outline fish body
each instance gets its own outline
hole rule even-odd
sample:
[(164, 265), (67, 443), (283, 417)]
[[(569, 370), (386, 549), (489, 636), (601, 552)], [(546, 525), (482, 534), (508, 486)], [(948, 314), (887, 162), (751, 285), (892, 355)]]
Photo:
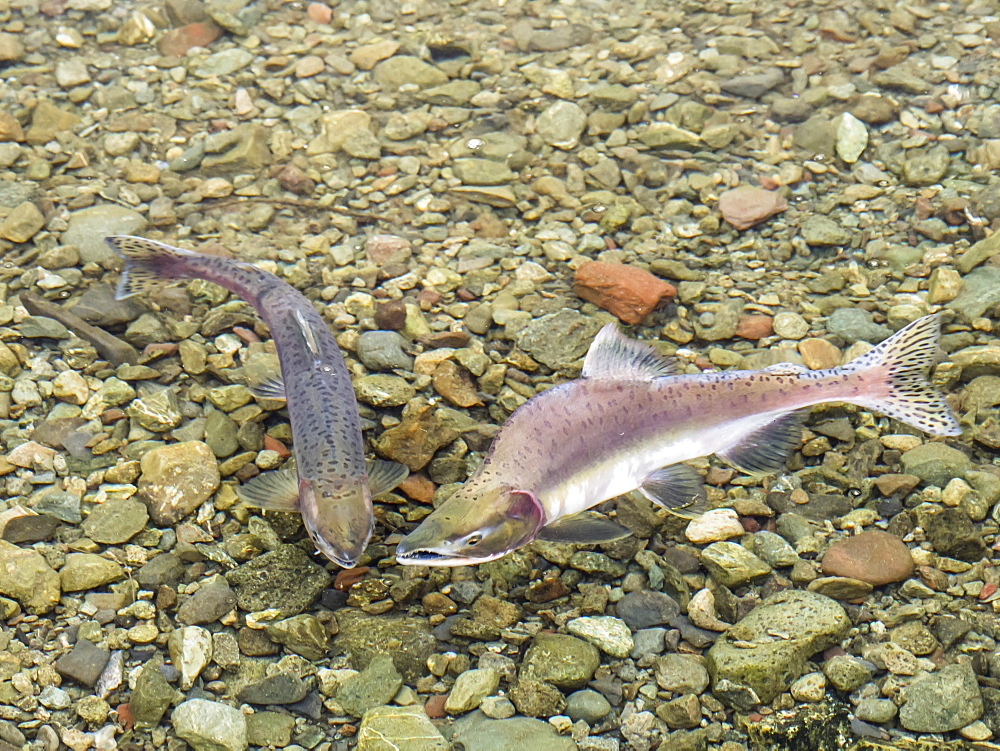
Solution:
[(267, 324), (276, 347), (282, 377), (260, 387), (258, 393), (273, 398), (286, 398), (292, 433), (296, 471), (264, 473), (239, 489), (249, 504), (277, 510), (299, 510), (305, 528), (319, 550), (333, 562), (348, 569), (356, 564), (371, 537), (374, 523), (372, 496), (403, 480), (397, 465), (378, 464), (371, 479), (365, 458), (359, 413), (348, 369), (337, 343), (312, 303), (290, 285), (271, 273), (244, 262), (219, 256), (206, 255), (137, 237), (119, 236), (108, 238), (109, 245), (126, 261), (117, 292), (118, 298), (144, 293), (169, 278), (199, 278), (221, 285), (252, 305)]
[(925, 379), (937, 355), (940, 322), (935, 315), (915, 321), (856, 360), (836, 368), (811, 371), (799, 365), (781, 364), (762, 369), (679, 375), (646, 344), (625, 338), (612, 323), (599, 333), (586, 357), (582, 378), (544, 390), (519, 407), (502, 426), (481, 465), (459, 491), (428, 516), (397, 548), (397, 561), (415, 565), (458, 565), (492, 560), (535, 538), (593, 543), (625, 536), (629, 531), (612, 522), (582, 513), (607, 499), (638, 489), (663, 507), (679, 511), (696, 504), (701, 491), (700, 475), (682, 462), (714, 453), (746, 472), (763, 475), (778, 470), (800, 440), (802, 409), (825, 402), (842, 401), (871, 408), (933, 434), (956, 435), (962, 431), (943, 397)]

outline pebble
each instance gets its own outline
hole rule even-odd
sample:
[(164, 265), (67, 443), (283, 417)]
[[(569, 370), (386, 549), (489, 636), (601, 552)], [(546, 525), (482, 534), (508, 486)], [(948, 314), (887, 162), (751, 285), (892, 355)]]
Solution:
[(208, 445), (201, 441), (185, 441), (156, 448), (144, 454), (140, 460), (141, 474), (138, 484), (139, 490), (147, 500), (150, 518), (156, 525), (172, 525), (193, 511), (218, 489), (221, 478), (216, 458)]
[(15, 598), (28, 613), (39, 614), (48, 612), (58, 603), (61, 593), (60, 576), (36, 550), (28, 548), (23, 549), (4, 539), (0, 539), (0, 568), (8, 574), (0, 579), (0, 593)]
[(213, 622), (221, 618), (236, 607), (236, 595), (224, 578), (217, 576), (204, 582), (195, 593), (183, 601), (177, 610), (177, 620), (187, 625), (195, 625)]
[(561, 149), (571, 149), (577, 146), (586, 124), (587, 115), (585, 111), (574, 102), (559, 100), (547, 107), (536, 119), (536, 131), (545, 143)]
[(960, 450), (939, 442), (928, 442), (904, 452), (901, 459), (904, 472), (918, 477), (927, 484), (943, 487), (953, 478), (963, 476), (972, 469), (972, 464), (967, 454)]
[(248, 745), (247, 727), (244, 715), (238, 710), (220, 702), (197, 698), (193, 698), (183, 702), (174, 709), (171, 715), (171, 723), (178, 737), (184, 740), (196, 751), (244, 751)]
[(638, 631), (653, 626), (669, 623), (680, 614), (680, 606), (673, 598), (663, 592), (648, 590), (638, 590), (625, 594), (616, 604), (616, 613), (632, 631)]
[(55, 663), (55, 670), (62, 676), (88, 687), (94, 687), (101, 675), (110, 658), (110, 651), (85, 638), (80, 638), (69, 652), (59, 658)]
[(383, 751), (394, 748), (416, 751), (447, 751), (451, 746), (432, 722), (421, 707), (380, 706), (368, 710), (362, 718), (358, 728), (356, 748), (360, 751)]
[(125, 571), (119, 563), (96, 554), (86, 553), (70, 553), (66, 555), (65, 561), (59, 572), (61, 587), (63, 592), (69, 592), (93, 589), (108, 583), (119, 580), (125, 576)]
[(397, 369), (409, 371), (413, 368), (413, 357), (405, 353), (406, 340), (395, 331), (367, 331), (361, 333), (357, 341), (357, 351), (358, 357), (365, 366), (371, 370), (378, 371), (391, 371)]
[(329, 647), (329, 636), (326, 626), (313, 614), (303, 613), (267, 625), (266, 632), (269, 638), (278, 643), (283, 645), (289, 650), (310, 660), (320, 660), (326, 657)]
[(775, 334), (784, 338), (798, 340), (803, 339), (809, 331), (809, 324), (803, 317), (796, 313), (787, 311), (776, 314), (773, 321), (773, 329)]
[(978, 682), (971, 666), (967, 664), (949, 664), (934, 672), (918, 678), (905, 689), (905, 701), (899, 711), (899, 720), (902, 726), (911, 732), (938, 733), (959, 729), (979, 719), (984, 709)]
[(525, 653), (520, 672), (521, 677), (530, 680), (545, 681), (563, 689), (581, 689), (591, 680), (600, 663), (599, 651), (589, 642), (569, 635), (548, 633), (538, 633)]
[(584, 616), (567, 622), (566, 627), (570, 634), (585, 639), (613, 657), (623, 658), (628, 656), (634, 645), (630, 630), (623, 620), (609, 616)]
[(500, 685), (500, 673), (494, 668), (479, 668), (465, 671), (458, 676), (445, 704), (445, 710), (450, 714), (460, 714), (477, 708), (485, 697), (494, 693)]
[(495, 720), (476, 713), (469, 713), (455, 723), (453, 740), (461, 744), (466, 751), (506, 751), (517, 748), (535, 748), (550, 751), (576, 751), (578, 745), (570, 738), (562, 735), (549, 723), (526, 717), (517, 717)]
[(714, 580), (727, 587), (736, 587), (771, 572), (771, 567), (755, 555), (741, 545), (731, 542), (715, 542), (701, 551), (701, 563)]
[(844, 112), (840, 116), (837, 126), (836, 141), (836, 147), (837, 155), (844, 161), (850, 164), (855, 163), (867, 147), (869, 140), (867, 128), (863, 122), (849, 112)]
[(286, 673), (274, 673), (256, 682), (247, 684), (237, 692), (237, 699), (241, 702), (264, 705), (284, 705), (296, 703), (304, 699), (309, 690), (308, 684), (296, 676)]
[(212, 634), (208, 630), (198, 626), (187, 626), (174, 630), (170, 635), (168, 642), (168, 648), (172, 664), (178, 669), (180, 676), (179, 686), (183, 691), (191, 688), (202, 671), (207, 665), (212, 656), (213, 648)]
[(237, 604), (241, 609), (252, 612), (274, 609), (286, 617), (303, 612), (329, 584), (332, 578), (322, 567), (313, 562), (302, 549), (291, 545), (282, 545), (241, 565), (225, 574), (226, 580), (236, 594)]
[(663, 690), (681, 694), (700, 694), (708, 687), (710, 678), (703, 659), (692, 655), (672, 654), (667, 654), (656, 658), (654, 665), (654, 673), (657, 685)]
[(114, 545), (126, 542), (145, 528), (149, 515), (144, 505), (136, 500), (112, 498), (95, 506), (87, 516), (82, 525), (83, 532), (95, 542)]
[(853, 578), (877, 586), (903, 580), (912, 575), (914, 564), (907, 546), (899, 537), (879, 529), (869, 529), (857, 535), (840, 540), (830, 546), (822, 559), (822, 569), (824, 573), (833, 576)]
[(802, 237), (807, 244), (812, 247), (821, 247), (843, 245), (850, 241), (850, 233), (840, 224), (826, 216), (814, 215), (805, 218), (801, 224)]
[[(830, 598), (811, 592), (791, 590), (767, 597), (747, 615), (720, 636), (706, 654), (707, 664), (718, 697), (720, 681), (725, 681), (749, 687), (761, 702), (768, 702), (790, 686), (791, 682), (804, 672), (806, 661), (817, 652), (839, 643), (850, 627), (850, 621), (842, 607)], [(743, 648), (744, 643), (754, 644), (752, 649)]]
[(334, 641), (335, 648), (349, 655), (352, 668), (362, 669), (378, 655), (391, 654), (396, 668), (406, 682), (410, 682), (427, 673), (426, 661), (436, 650), (437, 644), (425, 619), (394, 615), (373, 616), (356, 610), (346, 609), (338, 614), (339, 631)]
[(684, 533), (688, 540), (696, 544), (705, 544), (742, 536), (746, 532), (736, 512), (729, 508), (711, 509), (688, 524)]
[(566, 713), (572, 721), (582, 720), (591, 725), (596, 724), (605, 718), (612, 710), (611, 705), (603, 695), (596, 691), (589, 689), (584, 689), (571, 693), (566, 699)]
[(878, 342), (889, 336), (891, 332), (886, 326), (874, 323), (870, 312), (857, 308), (839, 308), (830, 315), (827, 321), (827, 328), (830, 332), (839, 336), (849, 343), (861, 341), (872, 343)]

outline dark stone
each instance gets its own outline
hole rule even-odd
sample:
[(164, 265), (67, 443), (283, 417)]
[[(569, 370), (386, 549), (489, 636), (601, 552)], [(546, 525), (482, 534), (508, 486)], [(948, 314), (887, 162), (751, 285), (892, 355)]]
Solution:
[(136, 581), (144, 588), (150, 589), (163, 585), (175, 587), (184, 575), (184, 564), (177, 556), (171, 553), (161, 553), (148, 561), (135, 574)]
[(263, 630), (258, 629), (242, 628), (237, 632), (237, 643), (242, 654), (254, 657), (276, 655), (280, 650), (280, 646), (271, 640)]
[(308, 692), (308, 685), (293, 674), (279, 673), (267, 677), (260, 681), (243, 687), (237, 694), (238, 701), (254, 704), (271, 705), (292, 704), (301, 701)]
[(79, 639), (71, 651), (58, 659), (55, 664), (56, 671), (64, 677), (93, 688), (111, 657), (108, 649), (101, 647), (86, 639)]
[(303, 612), (329, 584), (332, 578), (326, 570), (312, 561), (302, 549), (293, 545), (284, 545), (253, 559), (226, 573), (226, 581), (235, 588), (238, 607), (251, 612), (274, 608), (280, 611), (284, 618)]
[(220, 618), (236, 607), (236, 596), (225, 579), (217, 577), (198, 590), (190, 597), (181, 604), (177, 611), (177, 619), (181, 622), (188, 625), (210, 623)]
[(632, 631), (668, 623), (680, 614), (680, 608), (677, 602), (666, 593), (649, 590), (641, 590), (627, 593), (616, 605), (617, 614), (629, 627)]

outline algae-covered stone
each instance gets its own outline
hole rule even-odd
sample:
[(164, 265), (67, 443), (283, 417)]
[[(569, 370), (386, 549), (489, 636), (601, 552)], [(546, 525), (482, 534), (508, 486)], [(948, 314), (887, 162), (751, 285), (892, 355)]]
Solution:
[(458, 676), (445, 704), (445, 710), (451, 714), (459, 714), (477, 708), (485, 697), (494, 693), (499, 686), (500, 672), (494, 668), (487, 667), (464, 671)]
[(561, 736), (555, 728), (547, 722), (525, 717), (513, 717), (506, 719), (490, 719), (480, 712), (472, 712), (454, 722), (454, 741), (461, 743), (465, 751), (511, 751), (511, 749), (545, 749), (545, 751), (575, 751), (577, 744), (569, 737)]
[(141, 475), (138, 484), (139, 491), (147, 500), (150, 515), (156, 525), (172, 525), (190, 513), (213, 494), (220, 484), (221, 477), (215, 456), (208, 445), (200, 441), (186, 441), (151, 449), (140, 458)]
[(984, 707), (976, 675), (969, 664), (952, 664), (945, 666), (935, 673), (931, 673), (919, 678), (906, 688), (904, 694), (906, 700), (900, 709), (899, 716), (900, 723), (908, 730), (926, 733), (941, 733), (961, 728), (975, 721), (982, 715)]
[(310, 660), (320, 660), (326, 656), (329, 646), (329, 635), (325, 626), (315, 615), (303, 613), (268, 625), (266, 631), (268, 636), (273, 640), (284, 645), (290, 650)]
[(122, 544), (144, 529), (149, 517), (146, 507), (141, 503), (133, 499), (121, 499), (111, 498), (103, 503), (95, 505), (82, 525), (82, 530), (88, 537), (96, 542), (106, 544)]
[(713, 579), (726, 587), (735, 587), (746, 583), (757, 577), (770, 573), (771, 567), (740, 544), (726, 541), (711, 544), (702, 551), (702, 563)]
[(368, 710), (362, 717), (357, 736), (357, 751), (392, 751), (405, 748), (409, 751), (448, 751), (452, 746), (441, 734), (420, 706), (381, 706)]
[(60, 578), (62, 590), (66, 592), (92, 589), (122, 578), (125, 574), (124, 568), (114, 561), (96, 554), (86, 553), (71, 553), (66, 556), (65, 562), (60, 571)]
[(394, 666), (392, 656), (381, 654), (373, 657), (365, 669), (345, 680), (336, 692), (336, 698), (345, 711), (354, 716), (361, 716), (371, 709), (388, 704), (402, 685), (402, 678)]
[(520, 672), (521, 678), (548, 682), (562, 689), (579, 689), (584, 687), (594, 675), (600, 663), (600, 656), (596, 647), (586, 641), (569, 635), (546, 633), (536, 635), (524, 658)]
[(332, 577), (325, 569), (313, 562), (301, 548), (293, 545), (283, 545), (257, 557), (226, 573), (226, 579), (234, 589), (239, 607), (248, 611), (257, 611), (274, 608), (287, 617), (298, 614), (305, 610), (328, 585)]
[(177, 692), (168, 682), (161, 669), (163, 662), (158, 654), (148, 661), (141, 669), (129, 699), (129, 707), (138, 730), (144, 730), (158, 725), (161, 719), (173, 701)]
[(585, 639), (613, 657), (623, 658), (627, 657), (634, 645), (630, 629), (623, 620), (610, 616), (586, 616), (567, 621), (567, 629), (570, 634)]
[(244, 715), (237, 709), (218, 702), (195, 698), (182, 703), (172, 713), (171, 720), (175, 734), (197, 751), (244, 751), (248, 745), (247, 729)]
[(805, 669), (805, 663), (813, 654), (836, 644), (845, 636), (850, 626), (850, 621), (842, 607), (832, 599), (816, 593), (790, 590), (768, 597), (746, 616), (721, 635), (707, 654), (707, 666), (715, 687), (722, 681), (750, 687), (762, 702), (768, 702), (788, 687)]
[(574, 361), (584, 356), (601, 325), (599, 321), (573, 310), (564, 309), (557, 312), (532, 320), (518, 332), (515, 340), (518, 345), (535, 359), (553, 369), (564, 368)]
[(23, 549), (5, 540), (0, 540), (0, 593), (16, 599), (29, 613), (40, 614), (50, 611), (58, 602), (61, 594), (60, 577), (41, 554), (31, 548)]
[(901, 458), (904, 472), (920, 477), (927, 484), (943, 487), (953, 478), (963, 476), (972, 469), (972, 463), (967, 454), (960, 450), (939, 442), (932, 442), (923, 444), (904, 453)]
[(406, 681), (410, 681), (427, 674), (427, 658), (437, 650), (437, 643), (425, 619), (391, 615), (373, 616), (358, 610), (346, 608), (337, 613), (339, 632), (335, 638), (334, 645), (340, 652), (348, 655), (353, 668), (362, 670), (378, 655), (391, 654), (396, 668)]

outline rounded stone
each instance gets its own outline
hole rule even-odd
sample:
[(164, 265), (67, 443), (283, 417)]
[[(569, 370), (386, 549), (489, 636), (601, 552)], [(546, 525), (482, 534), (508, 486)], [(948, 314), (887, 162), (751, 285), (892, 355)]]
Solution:
[(586, 641), (572, 636), (561, 634), (540, 633), (536, 636), (525, 654), (520, 673), (522, 678), (539, 681), (545, 681), (563, 689), (579, 689), (584, 687), (592, 678), (600, 663), (600, 656), (596, 647)]
[(912, 574), (914, 565), (909, 549), (900, 538), (888, 532), (877, 529), (869, 529), (857, 535), (835, 542), (827, 551), (822, 560), (822, 570), (827, 575), (853, 578), (877, 586), (904, 580)]
[(82, 524), (82, 531), (93, 541), (104, 544), (122, 544), (144, 529), (149, 518), (148, 512), (145, 506), (137, 500), (112, 498), (100, 504), (95, 505)]
[(582, 720), (591, 725), (595, 724), (605, 718), (611, 712), (612, 706), (603, 695), (596, 691), (589, 689), (583, 689), (570, 694), (566, 701), (566, 713), (572, 721)]

